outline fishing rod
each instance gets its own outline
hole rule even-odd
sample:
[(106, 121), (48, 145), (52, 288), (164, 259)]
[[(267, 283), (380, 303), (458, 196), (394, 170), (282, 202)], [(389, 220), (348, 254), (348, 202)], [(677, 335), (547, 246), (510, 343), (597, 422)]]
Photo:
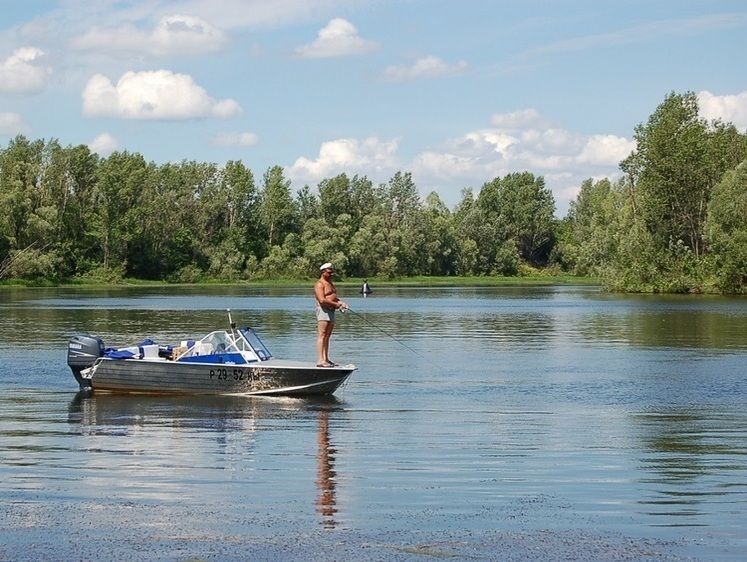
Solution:
[(434, 366), (438, 366), (433, 362), (429, 359), (414, 349), (392, 335), (377, 325), (369, 321), (366, 317), (347, 307), (347, 308), (339, 310), (342, 312), (349, 312), (362, 319), (365, 323), (381, 332), (385, 335), (401, 345), (422, 359)]

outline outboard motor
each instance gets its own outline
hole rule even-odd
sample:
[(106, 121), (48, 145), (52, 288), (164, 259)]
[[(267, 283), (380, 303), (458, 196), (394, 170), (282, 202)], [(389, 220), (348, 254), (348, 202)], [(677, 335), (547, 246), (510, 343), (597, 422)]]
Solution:
[(87, 335), (76, 335), (69, 339), (67, 361), (77, 381), (82, 389), (91, 388), (91, 384), (90, 379), (82, 378), (81, 371), (93, 365), (95, 360), (104, 355), (105, 348), (103, 340), (99, 337)]

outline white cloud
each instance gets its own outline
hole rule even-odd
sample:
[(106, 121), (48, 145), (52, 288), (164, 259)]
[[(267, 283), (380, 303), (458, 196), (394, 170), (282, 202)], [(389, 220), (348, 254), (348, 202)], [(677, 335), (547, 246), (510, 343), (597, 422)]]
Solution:
[(190, 56), (219, 51), (226, 43), (226, 38), (222, 31), (218, 30), (203, 19), (194, 16), (170, 15), (160, 19), (152, 29), (144, 31), (129, 23), (113, 28), (94, 27), (81, 36), (74, 39), (71, 43), (73, 50), (118, 55), (123, 53), (142, 54), (153, 56)]
[(541, 128), (549, 125), (536, 109), (530, 108), (512, 112), (493, 115), (490, 120), (492, 125), (501, 129), (511, 129), (526, 128), (530, 127), (535, 128)]
[(385, 80), (395, 82), (400, 82), (449, 76), (461, 74), (465, 72), (470, 66), (464, 61), (460, 61), (455, 64), (449, 64), (435, 56), (426, 56), (418, 59), (410, 66), (399, 66), (395, 65), (387, 67), (380, 76)]
[(546, 120), (534, 108), (492, 116), (491, 121), (493, 127), (469, 132), (458, 138), (448, 140), (441, 145), (422, 152), (413, 159), (410, 168), (419, 185), (427, 191), (435, 189), (445, 198), (445, 188), (472, 187), (478, 192), (483, 183), (510, 173), (528, 171), (545, 178), (546, 184), (553, 192), (558, 209), (563, 215), (568, 204), (575, 196), (582, 182), (588, 178), (615, 177), (619, 175), (619, 162), (630, 154), (635, 147), (635, 141), (612, 135), (584, 135), (567, 130)]
[(320, 149), (318, 157), (314, 160), (303, 157), (297, 159), (292, 167), (288, 170), (289, 176), (295, 183), (312, 183), (341, 173), (378, 176), (392, 173), (398, 169), (398, 162), (396, 158), (398, 143), (397, 139), (381, 140), (376, 137), (370, 137), (362, 141), (355, 139), (339, 139), (323, 143)]
[(296, 53), (305, 58), (326, 58), (365, 54), (378, 48), (378, 43), (360, 38), (357, 28), (345, 19), (335, 17), (327, 25), (318, 32), (318, 37), (313, 43), (296, 48)]
[(9, 136), (14, 136), (20, 134), (29, 134), (32, 130), (17, 113), (6, 112), (4, 113), (0, 113), (0, 135)]
[(88, 117), (108, 117), (139, 120), (179, 120), (210, 117), (225, 118), (236, 116), (242, 112), (238, 103), (232, 99), (218, 100), (213, 98), (188, 75), (175, 73), (165, 70), (158, 71), (126, 72), (114, 86), (108, 78), (100, 74), (94, 75), (85, 86), (83, 93), (83, 114)]
[(529, 171), (544, 178), (555, 198), (558, 214), (562, 217), (585, 179), (618, 178), (619, 164), (635, 147), (635, 141), (612, 135), (585, 135), (567, 130), (543, 117), (534, 108), (491, 116), (491, 127), (467, 132), (459, 137), (448, 139), (438, 146), (422, 151), (406, 162), (398, 155), (399, 141), (371, 137), (362, 141), (350, 138), (333, 140), (322, 144), (317, 159), (299, 158), (287, 172), (294, 184), (312, 184), (340, 173), (365, 175), (375, 182), (387, 181), (396, 171), (410, 171), (423, 196), (435, 190), (448, 205), (456, 205), (462, 187), (472, 187), (476, 194), (484, 183), (511, 173)]
[(108, 133), (103, 133), (99, 135), (92, 141), (88, 145), (89, 149), (93, 152), (106, 157), (119, 148), (119, 142), (114, 136)]
[(13, 94), (18, 95), (38, 93), (45, 89), (47, 82), (47, 77), (52, 71), (41, 64), (45, 54), (42, 50), (31, 47), (23, 47), (15, 50), (0, 66), (0, 94)]
[(222, 133), (213, 136), (210, 142), (215, 146), (230, 147), (244, 147), (256, 145), (259, 141), (259, 138), (257, 134), (249, 132), (235, 132), (231, 133)]
[(708, 120), (720, 119), (727, 123), (732, 123), (738, 128), (743, 131), (747, 129), (747, 91), (734, 95), (729, 95), (719, 96), (707, 91), (701, 91), (698, 95), (700, 114), (702, 117)]
[(585, 140), (584, 144), (580, 152), (575, 156), (575, 161), (580, 164), (589, 164), (595, 166), (611, 166), (618, 167), (620, 162), (628, 156), (636, 147), (636, 141), (613, 135), (593, 135)]

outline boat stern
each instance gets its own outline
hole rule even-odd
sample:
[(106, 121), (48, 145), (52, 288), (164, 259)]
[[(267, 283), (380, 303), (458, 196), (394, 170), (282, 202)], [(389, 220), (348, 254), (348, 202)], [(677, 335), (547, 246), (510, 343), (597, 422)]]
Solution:
[(97, 359), (104, 355), (105, 348), (103, 340), (99, 337), (81, 334), (73, 336), (68, 343), (67, 362), (73, 373), (76, 380), (82, 389), (91, 388), (91, 383), (90, 379), (84, 378), (80, 372), (92, 366)]

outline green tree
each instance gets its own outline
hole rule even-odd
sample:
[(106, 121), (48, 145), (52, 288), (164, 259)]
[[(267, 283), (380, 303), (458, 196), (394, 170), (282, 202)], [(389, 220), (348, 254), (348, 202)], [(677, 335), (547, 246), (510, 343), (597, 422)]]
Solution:
[(316, 194), (313, 193), (309, 185), (307, 184), (297, 193), (298, 218), (301, 228), (310, 219), (320, 217), (320, 206), (319, 199)]
[(729, 293), (744, 293), (747, 289), (747, 160), (734, 170), (727, 173), (722, 181), (714, 188), (708, 209), (706, 225), (706, 231), (712, 255), (710, 261), (713, 265), (714, 284), (719, 291)]
[(565, 223), (568, 228), (568, 234), (563, 241), (559, 250), (563, 255), (562, 259), (566, 267), (576, 275), (599, 275), (604, 266), (616, 258), (618, 239), (618, 233), (621, 229), (620, 220), (624, 202), (622, 185), (613, 186), (608, 178), (596, 182), (587, 178), (583, 183), (575, 200), (570, 203), (569, 210)]
[(383, 274), (387, 276), (393, 275), (396, 269), (396, 261), (389, 253), (390, 243), (387, 229), (383, 215), (379, 214), (371, 214), (363, 218), (360, 228), (352, 236), (349, 244), (348, 269), (350, 275), (361, 277), (371, 277)]
[(148, 165), (142, 155), (116, 151), (106, 158), (101, 160), (97, 172), (97, 193), (95, 211), (92, 218), (94, 230), (98, 238), (98, 244), (102, 252), (102, 265), (104, 269), (119, 270), (126, 274), (130, 242), (135, 234), (134, 222), (139, 220), (138, 212), (148, 204), (140, 199), (149, 171)]
[(288, 234), (298, 232), (296, 204), (292, 196), (290, 181), (285, 179), (282, 167), (278, 166), (272, 166), (264, 173), (262, 186), (259, 195), (259, 218), (264, 230), (266, 244), (269, 249), (283, 241)]
[(483, 211), (477, 205), (472, 189), (463, 189), (461, 193), (461, 199), (455, 210), (454, 215), (458, 249), (457, 271), (458, 275), (487, 275), (491, 272), (495, 259), (495, 249), (491, 241), (499, 238), (498, 233), (493, 231), (493, 225), (486, 222)]
[(304, 256), (309, 267), (307, 274), (312, 275), (318, 274), (318, 266), (327, 261), (334, 263), (336, 270), (342, 275), (346, 275), (348, 263), (347, 249), (351, 234), (351, 216), (344, 214), (340, 214), (333, 225), (328, 224), (326, 220), (319, 218), (308, 220), (304, 226), (302, 237), (302, 243), (304, 250)]
[(484, 185), (477, 200), (477, 207), (483, 211), (484, 219), (492, 225), (499, 238), (492, 243), (502, 246), (507, 240), (513, 240), (521, 259), (534, 266), (543, 266), (547, 263), (555, 241), (555, 226), (554, 222), (555, 204), (552, 193), (545, 185), (544, 178), (535, 176), (529, 172), (507, 174), (503, 179), (498, 177)]
[(636, 150), (620, 164), (628, 178), (634, 211), (662, 248), (681, 240), (697, 257), (702, 257), (706, 249), (704, 242), (704, 226), (708, 204), (713, 187), (720, 181), (726, 171), (733, 168), (747, 155), (744, 135), (738, 134), (734, 128), (717, 122), (710, 125), (700, 117), (697, 96), (691, 92), (684, 94), (669, 94), (644, 125), (638, 125), (635, 130)]
[(56, 247), (60, 257), (60, 277), (66, 278), (86, 273), (97, 265), (100, 256), (96, 252), (97, 247), (95, 233), (90, 229), (91, 219), (95, 214), (96, 173), (99, 163), (99, 157), (84, 144), (59, 150), (55, 155), (56, 165), (52, 168), (58, 171), (49, 179), (55, 183), (57, 196), (55, 204), (59, 210), (58, 234), (56, 242)]
[(389, 267), (395, 266), (399, 276), (414, 275), (426, 271), (428, 259), (425, 244), (426, 238), (423, 206), (416, 186), (412, 179), (411, 173), (397, 172), (389, 181), (384, 191), (383, 206), (386, 227), (388, 231), (387, 238), (389, 242), (388, 254), (391, 258)]
[(6, 149), (0, 153), (0, 203), (3, 209), (0, 220), (0, 258), (6, 257), (11, 251), (21, 249), (37, 242), (35, 233), (30, 233), (28, 228), (31, 215), (40, 203), (40, 180), (42, 176), (44, 141), (30, 141), (20, 134), (11, 141)]
[(330, 179), (324, 179), (318, 184), (319, 200), (319, 215), (329, 224), (334, 224), (338, 216), (342, 214), (350, 214), (353, 203), (351, 188), (351, 182), (345, 173), (336, 176)]
[(458, 269), (458, 244), (455, 223), (449, 210), (437, 193), (433, 192), (426, 196), (423, 228), (425, 235), (425, 241), (427, 264), (427, 269), (421, 273), (432, 275), (455, 275)]

